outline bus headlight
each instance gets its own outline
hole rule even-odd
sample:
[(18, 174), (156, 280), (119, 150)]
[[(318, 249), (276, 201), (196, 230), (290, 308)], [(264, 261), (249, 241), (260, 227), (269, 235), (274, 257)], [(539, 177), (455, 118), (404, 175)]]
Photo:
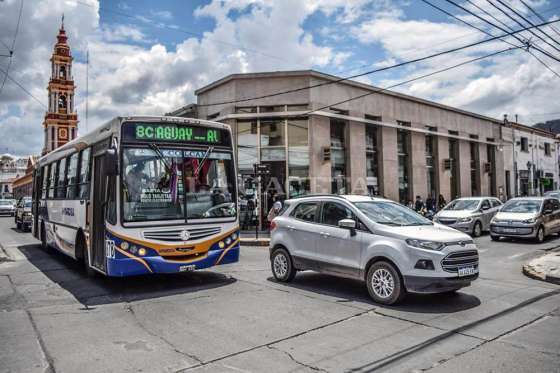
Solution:
[(146, 250), (145, 248), (141, 248), (138, 250), (138, 254), (141, 256), (145, 256), (146, 254)]
[(225, 245), (223, 241), (219, 241), (218, 245), (220, 249), (222, 249), (226, 246)]
[(230, 237), (228, 237), (227, 239), (226, 237), (225, 244), (228, 245), (232, 242), (232, 241)]
[(234, 241), (237, 237), (237, 233), (235, 231), (231, 236), (231, 237)]
[(128, 242), (122, 242), (120, 246), (121, 249), (125, 251), (127, 251), (129, 249), (129, 245)]

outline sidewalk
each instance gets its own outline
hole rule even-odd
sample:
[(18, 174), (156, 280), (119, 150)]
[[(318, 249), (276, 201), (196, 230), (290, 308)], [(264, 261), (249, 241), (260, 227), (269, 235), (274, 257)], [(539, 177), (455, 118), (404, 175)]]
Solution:
[(270, 233), (267, 231), (259, 231), (257, 240), (255, 231), (241, 231), (240, 236), (241, 246), (263, 246), (268, 247), (270, 240)]
[(548, 282), (560, 284), (560, 251), (556, 251), (544, 255), (538, 258), (532, 260), (523, 266), (523, 273), (528, 276), (534, 278)]

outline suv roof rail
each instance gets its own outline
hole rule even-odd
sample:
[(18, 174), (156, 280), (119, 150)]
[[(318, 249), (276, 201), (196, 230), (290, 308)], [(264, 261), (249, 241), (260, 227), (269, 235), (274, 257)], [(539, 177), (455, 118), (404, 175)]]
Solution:
[(325, 194), (318, 193), (316, 194), (310, 194), (302, 195), (294, 197), (289, 198), (290, 200), (306, 198), (317, 197), (333, 197), (338, 198), (345, 199), (342, 195), (336, 194)]

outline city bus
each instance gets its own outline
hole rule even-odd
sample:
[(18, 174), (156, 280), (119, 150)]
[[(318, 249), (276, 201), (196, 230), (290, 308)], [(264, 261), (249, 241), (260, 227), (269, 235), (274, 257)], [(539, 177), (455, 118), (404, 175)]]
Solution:
[(135, 116), (116, 118), (90, 132), (67, 143), (42, 157), (37, 163), (34, 171), (32, 232), (46, 250), (53, 248), (83, 263), (89, 275), (100, 273), (109, 276), (123, 276), (191, 271), (239, 261), (239, 230), (235, 157), (230, 126), (203, 120), (171, 117)]

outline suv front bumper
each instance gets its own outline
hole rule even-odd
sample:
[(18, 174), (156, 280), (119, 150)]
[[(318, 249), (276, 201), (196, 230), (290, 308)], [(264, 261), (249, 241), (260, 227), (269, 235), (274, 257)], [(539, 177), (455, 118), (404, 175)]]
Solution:
[(407, 291), (414, 293), (438, 293), (456, 290), (465, 287), (470, 286), (471, 282), (477, 279), (479, 275), (477, 273), (473, 275), (462, 277), (434, 277), (412, 276), (404, 276), (404, 283)]

